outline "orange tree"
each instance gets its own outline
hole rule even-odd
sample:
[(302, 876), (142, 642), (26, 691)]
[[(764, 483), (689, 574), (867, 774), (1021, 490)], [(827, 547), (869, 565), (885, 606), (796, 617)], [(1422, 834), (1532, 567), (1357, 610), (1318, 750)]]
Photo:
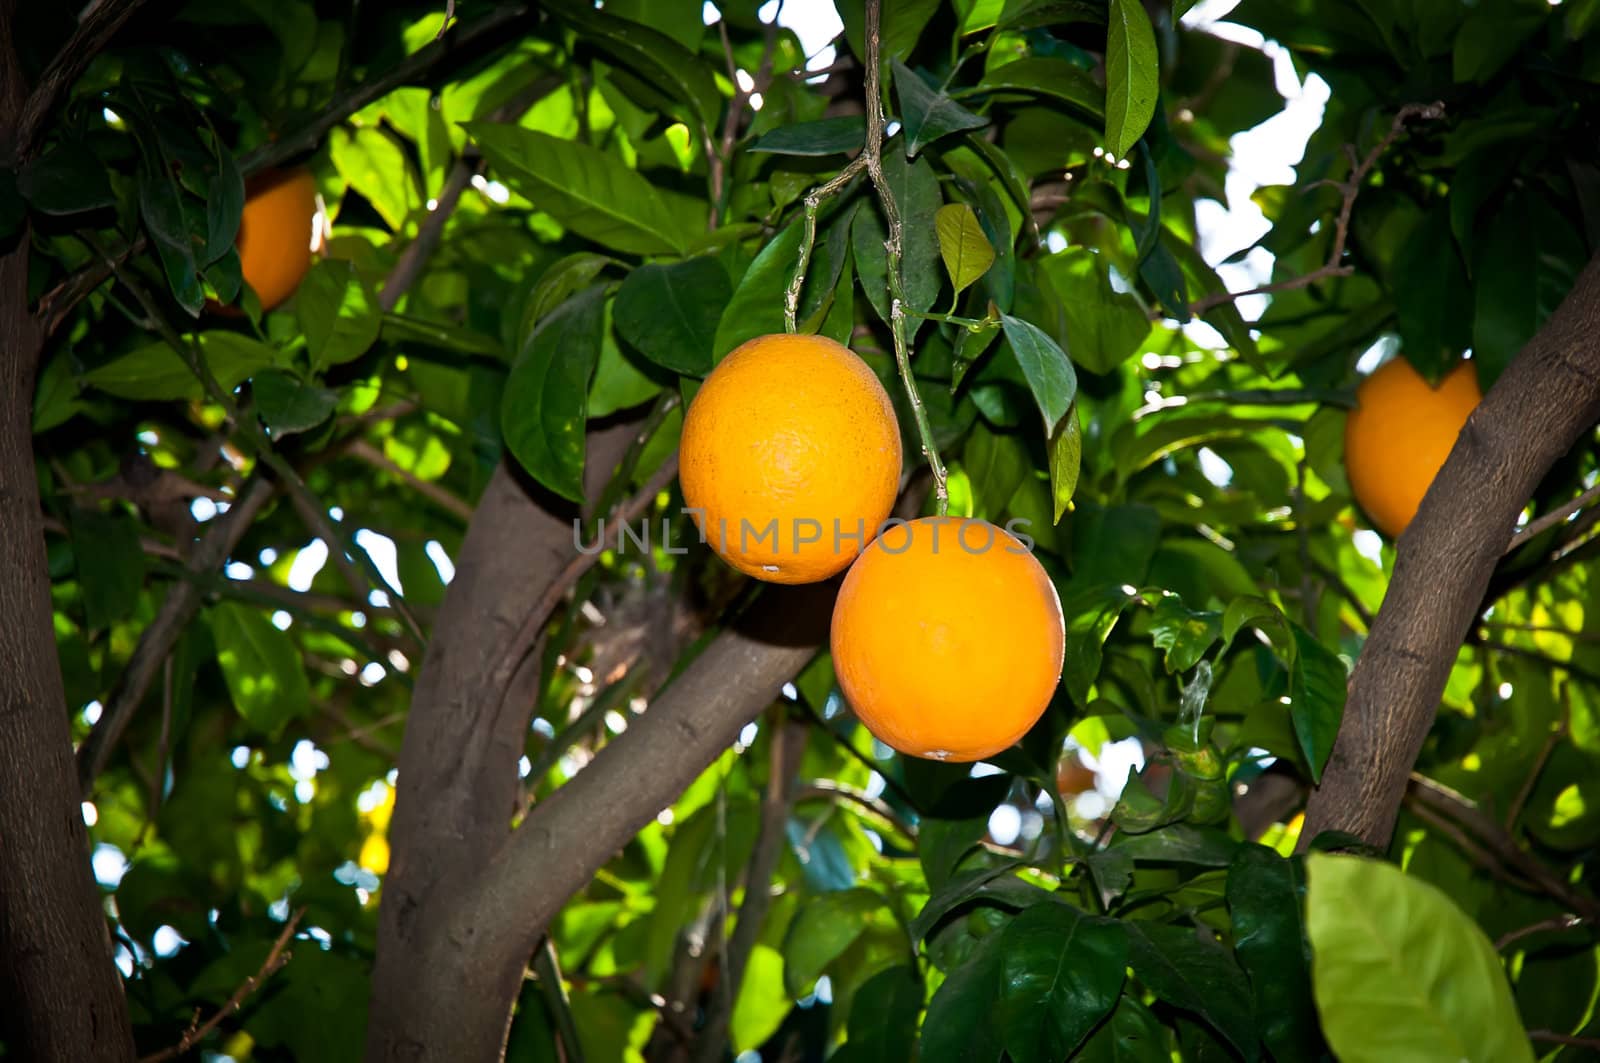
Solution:
[[(1599, 5), (1590, 0), (1242, 0), (855, 0), (194, 4), (99, 0), (78, 10), (0, 0), (0, 1056), (11, 1059), (721, 1060), (1577, 1059), (1596, 1050), (1600, 692), (1593, 571), (1600, 371)], [(722, 357), (756, 336), (812, 333), (851, 347), (893, 400), (904, 465), (894, 514), (983, 519), (1031, 546), (1030, 594), (1062, 603), (1061, 681), (1030, 731), (977, 765), (904, 756), (860, 726), (825, 651), (835, 592), (859, 572), (834, 631), (846, 687), (901, 716), (1005, 743), (1054, 667), (1050, 611), (1007, 596), (957, 609), (977, 580), (920, 557), (793, 588), (749, 580), (703, 543), (675, 478), (686, 407)], [(812, 412), (827, 456), (803, 476), (833, 505), (861, 505), (892, 447), (858, 460), (829, 422), (827, 381), (790, 370), (723, 396), (743, 432)], [(1440, 382), (1468, 353), (1482, 396), (1452, 446), (1418, 398), (1363, 409), (1359, 473), (1342, 455), (1358, 380), (1387, 358)], [(1404, 494), (1429, 448), (1449, 455), (1396, 542), (1356, 502)], [(787, 460), (738, 450), (711, 491)]]

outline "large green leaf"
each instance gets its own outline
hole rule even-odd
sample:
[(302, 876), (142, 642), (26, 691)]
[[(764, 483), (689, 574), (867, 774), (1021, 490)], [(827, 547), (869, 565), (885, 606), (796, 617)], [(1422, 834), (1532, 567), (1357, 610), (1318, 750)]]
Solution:
[(977, 93), (1020, 92), (1044, 96), (1072, 104), (1097, 118), (1105, 114), (1107, 98), (1105, 93), (1089, 73), (1068, 60), (1043, 56), (1034, 56), (1006, 63), (987, 72), (976, 87), (960, 94), (964, 96)]
[(845, 1046), (829, 1057), (830, 1063), (899, 1063), (911, 1060), (911, 1051), (917, 1039), (917, 1022), (923, 1001), (923, 990), (913, 968), (897, 964), (878, 972), (861, 985), (852, 998)]
[(930, 1003), (920, 1036), (920, 1059), (925, 1063), (999, 1063), (1003, 1048), (994, 1012), (999, 993), (1005, 952), (1003, 935), (992, 933), (982, 939), (963, 964), (949, 972)]
[[(883, 0), (880, 33), (881, 37), (880, 56), (882, 63), (886, 65), (893, 59), (904, 59), (914, 48), (924, 28), (940, 6), (939, 0)], [(865, 4), (853, 2), (838, 4), (838, 12), (843, 22), (845, 37), (853, 54), (864, 63), (865, 59)]]
[(284, 370), (269, 369), (257, 374), (252, 380), (252, 393), (257, 412), (275, 438), (306, 431), (323, 423), (333, 413), (338, 401), (337, 393)]
[(652, 85), (664, 89), (686, 108), (685, 115), (704, 131), (713, 128), (722, 107), (723, 99), (707, 66), (697, 55), (671, 36), (627, 18), (618, 18), (590, 4), (576, 0), (561, 0), (548, 5), (553, 12), (582, 32), (584, 38), (612, 54), (624, 67)]
[(794, 273), (802, 232), (800, 222), (795, 222), (777, 234), (761, 251), (745, 272), (722, 313), (715, 334), (713, 353), (717, 361), (744, 342), (755, 337), (784, 331), (784, 295)]
[[(138, 348), (84, 374), (82, 380), (100, 390), (119, 397), (136, 400), (199, 399), (204, 395), (203, 386), (180, 354), (164, 342), (155, 342)], [(277, 351), (238, 332), (212, 331), (199, 336), (200, 350), (222, 389), (230, 390), (278, 359)]]
[(417, 175), (396, 137), (381, 127), (365, 127), (351, 130), (339, 125), (333, 130), (330, 142), (332, 160), (341, 177), (365, 197), (392, 230), (401, 231), (411, 217), (423, 208), (424, 200)]
[(1399, 250), (1395, 263), (1394, 300), (1405, 357), (1427, 377), (1436, 380), (1460, 361), (1461, 354), (1471, 342), (1470, 289), (1465, 268), (1451, 235), (1448, 209), (1441, 203), (1423, 217)]
[(359, 358), (376, 342), (383, 325), (383, 317), (376, 299), (358, 275), (353, 262), (327, 259), (318, 263), (308, 272), (297, 291), (295, 303), (296, 315), (307, 340), (307, 349), (313, 368), (317, 370)]
[(1497, 952), (1482, 930), (1441, 891), (1387, 864), (1358, 857), (1313, 852), (1307, 855), (1307, 922), (1313, 954), (1313, 989), (1325, 1036), (1343, 1063), (1405, 1059), (1514, 1063), (1534, 1059)]
[(1121, 993), (1127, 961), (1127, 938), (1121, 925), (1113, 920), (1089, 916), (1067, 905), (1046, 902), (1024, 910), (1001, 931), (1003, 953), (998, 1011), (1004, 1045), (1015, 1063), (1053, 1063), (1067, 1058), (1113, 1008)]
[(1295, 733), (1314, 781), (1319, 781), (1341, 721), (1346, 699), (1347, 673), (1342, 660), (1287, 617), (1272, 602), (1256, 597), (1239, 597), (1230, 603), (1224, 614), (1222, 636), (1226, 646), (1243, 626), (1254, 626), (1266, 634), (1282, 657), (1290, 677), (1289, 707)]
[(1058, 524), (1070, 504), (1081, 473), (1082, 431), (1078, 410), (1075, 401), (1051, 434), (1048, 441), (1048, 458), (1051, 484), (1052, 520)]
[(599, 356), (603, 321), (603, 287), (595, 286), (567, 301), (545, 318), (525, 344), (507, 378), (501, 409), (501, 422), (507, 446), (529, 473), (552, 490), (574, 501), (583, 501), (583, 476), (589, 380)]
[(1310, 952), (1302, 921), (1303, 889), (1294, 864), (1261, 845), (1248, 844), (1240, 847), (1229, 868), (1226, 895), (1233, 928), (1235, 953), (1250, 978), (1255, 1009), (1263, 1041), (1277, 1060), (1316, 1060), (1327, 1051), (1317, 1024), (1310, 977)]
[(1135, 998), (1124, 996), (1109, 1020), (1098, 1029), (1079, 1055), (1074, 1058), (1074, 1063), (1170, 1063), (1172, 1056), (1166, 1044), (1165, 1029), (1148, 1008)]
[(1043, 330), (1020, 318), (1008, 314), (1001, 316), (1006, 339), (1022, 370), (1044, 420), (1047, 435), (1053, 435), (1057, 427), (1067, 415), (1077, 393), (1076, 373), (1065, 351)]
[(289, 720), (310, 714), (309, 689), (301, 654), (288, 634), (277, 629), (260, 609), (226, 600), (207, 611), (219, 665), (237, 711), (256, 731), (275, 739)]
[(1137, 921), (1125, 922), (1128, 934), (1130, 963), (1136, 976), (1162, 1001), (1198, 1016), (1229, 1041), (1248, 1063), (1259, 1058), (1258, 1036), (1253, 1019), (1248, 986), (1245, 976), (1226, 951), (1194, 928)]
[(900, 101), (906, 154), (913, 157), (927, 144), (953, 133), (980, 128), (989, 124), (989, 120), (968, 111), (942, 92), (931, 87), (914, 71), (896, 59), (892, 64), (894, 82)]
[(713, 347), (723, 310), (733, 294), (724, 266), (714, 258), (702, 257), (668, 265), (644, 265), (633, 271), (618, 290), (613, 316), (618, 334), (656, 364), (682, 374), (702, 376), (713, 366)]
[(870, 916), (886, 904), (883, 895), (871, 889), (858, 888), (824, 893), (807, 901), (796, 914), (787, 931), (783, 947), (784, 983), (792, 996), (798, 997), (810, 992), (819, 977), (869, 926)]
[(514, 125), (476, 122), (463, 124), (495, 169), (511, 185), (541, 209), (578, 234), (614, 250), (638, 254), (683, 253), (690, 235), (651, 183), (612, 155), (581, 143), (565, 140)]
[(1510, 197), (1488, 222), (1487, 231), (1477, 238), (1474, 268), (1475, 301), (1472, 331), (1473, 353), (1481, 381), (1491, 383), (1550, 315), (1571, 288), (1587, 257), (1577, 230), (1558, 215), (1546, 199), (1524, 191)]
[(1139, 301), (1132, 293), (1114, 291), (1107, 257), (1082, 248), (1072, 248), (1063, 253), (1040, 259), (1040, 267), (1060, 300), (1068, 334), (1072, 337), (1072, 351), (1078, 364), (1095, 373), (1108, 373), (1137, 353), (1151, 330), (1151, 323)]

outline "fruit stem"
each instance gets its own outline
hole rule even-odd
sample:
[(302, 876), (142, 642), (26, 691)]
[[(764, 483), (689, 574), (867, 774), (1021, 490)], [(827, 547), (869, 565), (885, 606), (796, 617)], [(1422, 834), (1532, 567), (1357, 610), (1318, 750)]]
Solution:
[(867, 138), (862, 157), (881, 204), (888, 232), (885, 242), (887, 277), (891, 308), (890, 324), (898, 370), (910, 404), (924, 454), (933, 477), (937, 515), (944, 516), (948, 514), (948, 493), (946, 471), (938, 453), (931, 424), (911, 371), (906, 328), (907, 313), (902, 274), (903, 227), (898, 205), (884, 174), (881, 155), (884, 129), (880, 57), (882, 0), (866, 0), (866, 82)]
[(843, 190), (867, 165), (867, 156), (865, 151), (833, 178), (808, 192), (804, 201), (804, 224), (796, 269), (785, 292), (785, 332), (792, 334), (797, 333), (797, 320), (802, 291), (814, 246), (818, 215), (822, 202)]

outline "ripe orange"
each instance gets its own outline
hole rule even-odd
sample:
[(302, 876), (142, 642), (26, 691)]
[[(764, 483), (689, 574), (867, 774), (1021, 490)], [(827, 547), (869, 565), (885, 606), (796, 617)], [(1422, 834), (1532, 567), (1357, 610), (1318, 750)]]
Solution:
[(1398, 537), (1411, 522), (1426, 491), (1443, 464), (1465, 422), (1482, 397), (1472, 362), (1462, 362), (1434, 390), (1403, 358), (1394, 358), (1367, 377), (1356, 390), (1357, 406), (1348, 416), (1345, 433), (1345, 464), (1354, 497), (1373, 523), (1390, 537)]
[(728, 354), (705, 380), (686, 414), (680, 445), (680, 483), (704, 538), (730, 565), (759, 579), (790, 584), (821, 581), (844, 569), (858, 555), (890, 513), (899, 488), (902, 457), (899, 429), (889, 396), (871, 369), (846, 347), (822, 336), (777, 334), (752, 339)]
[(316, 187), (310, 171), (299, 168), (285, 171), (268, 171), (249, 180), (237, 243), (244, 281), (254, 289), (264, 310), (271, 310), (290, 296), (311, 267), (316, 207)]
[(927, 517), (887, 528), (859, 557), (844, 580), (832, 618), (831, 647), (835, 671), (843, 692), (863, 724), (882, 741), (905, 754), (937, 760), (975, 761), (1003, 750), (1023, 736), (1043, 714), (1060, 680), (1064, 651), (1064, 617), (1056, 590), (1040, 563), (1012, 535), (982, 520)]

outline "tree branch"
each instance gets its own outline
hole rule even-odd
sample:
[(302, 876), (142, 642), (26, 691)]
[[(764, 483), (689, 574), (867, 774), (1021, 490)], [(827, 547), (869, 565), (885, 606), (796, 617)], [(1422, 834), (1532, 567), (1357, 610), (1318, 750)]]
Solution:
[(1600, 483), (1596, 483), (1578, 496), (1548, 513), (1532, 520), (1515, 533), (1507, 547), (1505, 553), (1510, 554), (1546, 530), (1566, 520), (1585, 506), (1595, 502), (1600, 496)]
[(293, 957), (286, 949), (306, 909), (302, 908), (294, 912), (276, 939), (263, 963), (256, 973), (245, 980), (213, 1015), (203, 1023), (191, 1026), (177, 1044), (140, 1058), (138, 1063), (162, 1063), (185, 1054), (197, 1045), (227, 1017), (237, 1011), (246, 999)]
[(1519, 514), (1546, 472), (1600, 416), (1600, 259), (1591, 260), (1551, 318), (1518, 354), (1468, 420), (1408, 530), (1400, 537), (1394, 575), (1351, 678), (1344, 718), (1320, 787), (1310, 797), (1302, 845), (1324, 830), (1343, 830), (1381, 848), (1388, 844), (1409, 773), (1421, 749), (1458, 650), (1476, 620), (1489, 583)]
[(18, 158), (25, 160), (33, 154), (48, 119), (89, 64), (108, 44), (121, 28), (148, 0), (95, 0), (81, 13), (77, 27), (43, 73), (26, 101), (19, 126), (16, 153)]
[(1327, 262), (1309, 273), (1243, 291), (1213, 293), (1192, 302), (1189, 307), (1190, 313), (1197, 317), (1214, 308), (1251, 295), (1268, 294), (1308, 287), (1321, 281), (1350, 274), (1353, 268), (1343, 263), (1354, 204), (1367, 178), (1381, 157), (1398, 137), (1407, 123), (1413, 119), (1438, 120), (1445, 114), (1444, 104), (1438, 101), (1427, 104), (1406, 104), (1397, 112), (1388, 131), (1364, 158), (1356, 159), (1354, 146), (1348, 148), (1352, 161), (1352, 173), (1342, 182), (1325, 182), (1340, 192), (1342, 200), (1335, 224), (1334, 239)]

